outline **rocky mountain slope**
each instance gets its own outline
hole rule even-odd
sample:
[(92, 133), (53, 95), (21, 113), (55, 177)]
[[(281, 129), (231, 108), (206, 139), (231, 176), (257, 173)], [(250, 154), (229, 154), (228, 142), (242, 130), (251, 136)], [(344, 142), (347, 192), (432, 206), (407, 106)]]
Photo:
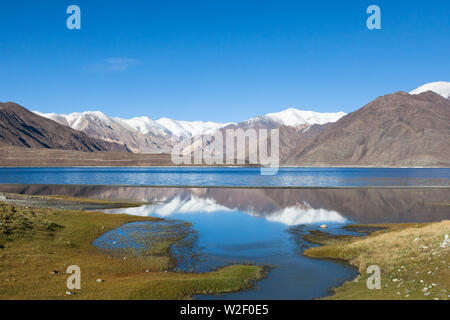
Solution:
[(130, 119), (129, 122), (116, 118), (109, 117), (98, 111), (93, 112), (73, 113), (68, 115), (50, 114), (42, 114), (36, 111), (35, 113), (76, 130), (82, 131), (91, 137), (125, 145), (133, 152), (152, 153), (160, 153), (169, 152), (171, 148), (170, 133), (162, 127), (154, 124), (151, 119), (140, 118)]
[(294, 165), (339, 165), (396, 166), (450, 166), (450, 100), (432, 91), (428, 91), (415, 95), (399, 92), (380, 97), (358, 110), (329, 125), (306, 144), (298, 147), (290, 154), (284, 158), (284, 163)]
[(96, 151), (112, 151), (129, 152), (129, 149), (123, 145), (93, 138), (82, 132), (67, 127), (56, 122), (37, 115), (14, 103), (9, 102), (7, 103), (0, 103), (0, 144), (24, 147), (29, 148), (42, 148), (53, 149), (74, 150), (91, 152)]

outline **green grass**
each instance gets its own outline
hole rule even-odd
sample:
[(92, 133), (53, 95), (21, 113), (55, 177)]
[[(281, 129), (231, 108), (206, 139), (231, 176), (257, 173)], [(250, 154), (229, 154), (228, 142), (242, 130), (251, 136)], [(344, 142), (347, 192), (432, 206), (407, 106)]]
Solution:
[[(35, 209), (0, 203), (0, 299), (188, 299), (194, 295), (204, 293), (217, 293), (241, 290), (250, 287), (252, 282), (259, 279), (264, 275), (261, 267), (246, 265), (229, 266), (210, 273), (184, 273), (167, 271), (171, 265), (172, 258), (168, 249), (170, 242), (159, 243), (154, 250), (158, 254), (147, 254), (143, 256), (118, 256), (102, 252), (92, 245), (92, 241), (107, 231), (130, 222), (159, 220), (151, 217), (139, 217), (124, 215), (109, 215), (98, 212), (89, 212), (73, 210)], [(64, 273), (69, 265), (78, 265), (81, 269), (81, 290), (72, 290), (76, 295), (67, 295), (66, 280), (69, 275)], [(97, 279), (105, 280), (98, 284)]]
[(99, 207), (112, 208), (124, 208), (137, 207), (146, 204), (152, 204), (149, 202), (133, 201), (101, 199), (85, 198), (76, 197), (61, 195), (34, 195), (14, 194), (6, 193), (2, 194), (10, 200), (23, 201), (38, 201), (44, 203), (54, 203), (63, 205), (72, 203), (73, 204), (88, 204), (95, 205)]
[(354, 238), (354, 237), (346, 235), (340, 235), (338, 236), (327, 233), (322, 231), (316, 230), (311, 230), (306, 234), (302, 235), (302, 238), (307, 241), (314, 244), (327, 245), (332, 245), (337, 243), (341, 243), (347, 241), (349, 241)]
[[(444, 221), (437, 223), (411, 224), (383, 224), (374, 226), (385, 228), (377, 231), (366, 237), (342, 238), (337, 237), (327, 238), (321, 235), (315, 239), (324, 246), (306, 249), (304, 255), (316, 258), (329, 258), (345, 260), (358, 268), (360, 276), (353, 281), (347, 282), (342, 286), (334, 290), (334, 294), (326, 299), (437, 299), (448, 300), (450, 292), (450, 247), (443, 248), (440, 246), (446, 234), (450, 234), (450, 221)], [(366, 285), (367, 276), (367, 267), (371, 265), (378, 265), (381, 270), (381, 290), (369, 290)]]

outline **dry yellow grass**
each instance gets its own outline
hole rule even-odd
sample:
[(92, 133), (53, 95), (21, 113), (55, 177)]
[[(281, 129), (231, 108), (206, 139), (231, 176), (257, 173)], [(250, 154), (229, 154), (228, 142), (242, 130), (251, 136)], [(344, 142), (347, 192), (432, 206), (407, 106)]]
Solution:
[[(438, 223), (424, 224), (403, 224), (383, 225), (387, 230), (377, 232), (365, 238), (339, 241), (320, 247), (311, 248), (305, 251), (305, 255), (318, 258), (333, 258), (346, 260), (357, 267), (361, 275), (357, 280), (345, 283), (342, 287), (335, 289), (334, 295), (328, 298), (336, 299), (448, 299), (450, 292), (450, 247), (441, 247), (446, 234), (450, 234), (450, 221), (443, 221)], [(378, 265), (381, 270), (382, 288), (378, 290), (369, 290), (366, 285), (367, 275), (366, 270), (369, 265)]]

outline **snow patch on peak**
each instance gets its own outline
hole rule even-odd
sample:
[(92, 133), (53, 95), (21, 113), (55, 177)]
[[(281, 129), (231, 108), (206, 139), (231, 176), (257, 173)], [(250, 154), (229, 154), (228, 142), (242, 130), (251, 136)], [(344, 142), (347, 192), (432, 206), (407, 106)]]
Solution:
[(140, 116), (142, 117), (137, 117), (130, 119), (123, 119), (117, 118), (117, 119), (133, 129), (133, 130), (141, 132), (143, 134), (151, 133), (156, 134), (160, 134), (164, 136), (165, 136), (171, 133), (170, 131), (165, 128), (165, 127), (160, 125), (158, 122), (151, 119), (147, 116)]
[(155, 121), (169, 130), (175, 135), (179, 137), (190, 137), (205, 134), (213, 134), (217, 130), (232, 123), (219, 123), (208, 121), (179, 121), (167, 118), (162, 118)]
[(448, 99), (450, 98), (450, 82), (440, 81), (436, 82), (433, 82), (425, 84), (417, 88), (410, 92), (410, 94), (415, 95), (428, 91), (432, 91)]
[(318, 112), (310, 111), (299, 110), (294, 108), (290, 108), (280, 112), (274, 113), (269, 113), (263, 116), (252, 118), (248, 120), (248, 122), (267, 121), (272, 121), (280, 125), (291, 126), (298, 127), (296, 126), (305, 125), (324, 124), (337, 121), (341, 118), (347, 114), (343, 112), (331, 113), (322, 113)]
[(84, 124), (85, 126), (86, 122), (87, 121), (91, 121), (93, 122), (109, 124), (113, 121), (110, 117), (106, 116), (103, 112), (99, 111), (84, 111), (86, 112), (78, 113), (72, 113), (68, 115), (66, 115), (66, 119), (70, 127), (76, 130), (82, 130)]

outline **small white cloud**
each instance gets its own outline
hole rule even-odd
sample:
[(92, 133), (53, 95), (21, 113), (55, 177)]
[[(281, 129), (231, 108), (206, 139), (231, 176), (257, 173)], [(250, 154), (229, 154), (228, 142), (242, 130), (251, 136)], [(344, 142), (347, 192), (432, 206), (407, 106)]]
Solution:
[(115, 57), (111, 58), (103, 59), (101, 62), (94, 65), (84, 67), (85, 70), (91, 71), (114, 72), (121, 71), (125, 71), (127, 70), (138, 63), (138, 60), (130, 58), (120, 57)]
[(136, 59), (124, 58), (109, 58), (104, 60), (106, 62), (108, 70), (115, 71), (122, 71), (126, 70), (131, 66), (135, 65), (138, 61)]

